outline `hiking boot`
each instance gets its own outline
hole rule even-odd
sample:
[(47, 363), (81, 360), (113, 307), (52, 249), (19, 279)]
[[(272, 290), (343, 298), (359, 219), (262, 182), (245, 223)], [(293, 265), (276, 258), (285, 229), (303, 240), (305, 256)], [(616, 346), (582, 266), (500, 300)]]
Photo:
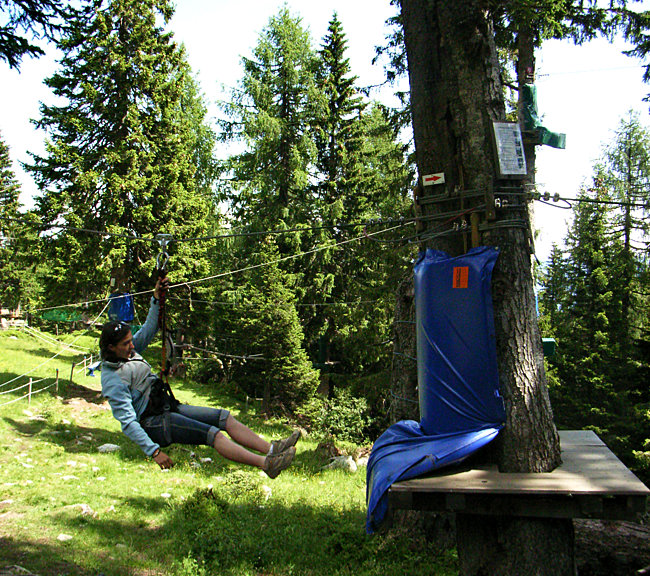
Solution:
[(272, 479), (276, 478), (281, 472), (290, 466), (297, 450), (292, 446), (282, 452), (266, 456), (263, 468), (263, 471)]
[(271, 454), (278, 454), (282, 452), (295, 445), (300, 438), (301, 434), (300, 430), (296, 429), (290, 436), (284, 439), (277, 440), (271, 441), (272, 449)]

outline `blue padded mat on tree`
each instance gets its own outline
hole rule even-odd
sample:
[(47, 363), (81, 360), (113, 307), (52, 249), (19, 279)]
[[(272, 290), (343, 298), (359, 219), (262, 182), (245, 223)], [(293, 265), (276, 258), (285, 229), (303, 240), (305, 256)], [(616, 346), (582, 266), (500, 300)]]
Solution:
[(505, 410), (498, 389), (498, 374), (491, 293), (491, 276), (499, 251), (490, 247), (474, 248), (463, 256), (453, 258), (443, 252), (428, 249), (419, 259), (414, 267), (420, 423), (405, 420), (392, 426), (374, 443), (367, 470), (367, 493), (368, 513), (366, 527), (370, 534), (382, 523), (387, 507), (386, 493), (393, 482), (418, 476), (439, 468), (460, 462), (496, 437), (505, 419)]
[(367, 499), (368, 507), (366, 529), (370, 534), (376, 531), (384, 520), (388, 505), (387, 490), (394, 482), (414, 478), (443, 467), (459, 463), (495, 438), (501, 428), (491, 428), (463, 433), (455, 433), (426, 436), (419, 423), (413, 420), (406, 420), (397, 423), (386, 430), (374, 444), (368, 463), (367, 474)]

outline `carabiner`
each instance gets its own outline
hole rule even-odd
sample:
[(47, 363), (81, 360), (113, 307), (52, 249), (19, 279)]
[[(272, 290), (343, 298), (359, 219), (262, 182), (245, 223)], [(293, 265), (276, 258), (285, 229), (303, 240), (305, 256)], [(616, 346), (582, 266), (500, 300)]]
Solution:
[(158, 270), (163, 270), (165, 269), (169, 259), (169, 256), (167, 252), (162, 252), (157, 256), (156, 261), (156, 266)]
[(164, 270), (166, 266), (169, 259), (169, 256), (166, 250), (167, 246), (173, 239), (170, 234), (158, 234), (155, 238), (160, 244), (161, 251), (158, 255), (156, 259), (156, 265), (158, 270)]

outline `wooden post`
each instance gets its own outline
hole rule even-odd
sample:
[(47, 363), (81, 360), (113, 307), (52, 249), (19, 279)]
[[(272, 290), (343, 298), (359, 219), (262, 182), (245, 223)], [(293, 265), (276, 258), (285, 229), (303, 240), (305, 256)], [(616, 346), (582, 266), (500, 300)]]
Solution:
[(57, 367), (56, 371), (55, 388), (55, 389), (57, 396), (59, 392), (59, 370)]
[(75, 365), (74, 361), (72, 364), (70, 377), (70, 381), (72, 384), (73, 380), (73, 374)]
[(32, 386), (32, 378), (29, 379), (28, 388), (28, 406), (31, 402)]

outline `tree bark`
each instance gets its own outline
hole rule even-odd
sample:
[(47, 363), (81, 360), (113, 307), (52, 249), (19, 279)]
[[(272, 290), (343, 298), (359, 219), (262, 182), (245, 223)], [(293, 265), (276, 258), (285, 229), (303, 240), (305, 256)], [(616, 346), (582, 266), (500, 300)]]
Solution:
[(417, 381), (417, 350), (415, 324), (415, 311), (413, 281), (411, 273), (398, 286), (396, 297), (393, 333), (394, 337), (391, 379), (391, 403), (390, 414), (393, 422), (404, 420), (419, 420), (419, 407)]
[(556, 520), (533, 518), (495, 517), (478, 517), (470, 515), (458, 515), (456, 520), (458, 553), (460, 565), (460, 574), (468, 574), (486, 576), (511, 576), (515, 575), (538, 576), (575, 576), (576, 572), (574, 557), (574, 533), (572, 521), (565, 519)]
[[(482, 244), (498, 246), (500, 253), (493, 275), (493, 295), (496, 341), (501, 393), (506, 405), (506, 426), (497, 439), (496, 451), (499, 467), (503, 472), (549, 472), (561, 462), (559, 439), (553, 420), (543, 366), (543, 353), (537, 322), (530, 254), (531, 241), (530, 220), (527, 204), (521, 196), (495, 220), (489, 219), (484, 205), (488, 193), (504, 183), (498, 182), (493, 139), (493, 122), (505, 119), (505, 109), (496, 49), (490, 21), (483, 2), (476, 0), (402, 0), (402, 18), (408, 63), (416, 160), (420, 176), (444, 172), (446, 184), (424, 187), (420, 205), (424, 220), (426, 245), (458, 256), (468, 250), (473, 239), (467, 230), (466, 214), (473, 211), (481, 216), (484, 227)], [(572, 545), (572, 525), (570, 521), (499, 519), (458, 515), (458, 550), (463, 574), (573, 574)], [(487, 553), (497, 539), (499, 554)], [(516, 571), (502, 572), (502, 567), (516, 566)]]

